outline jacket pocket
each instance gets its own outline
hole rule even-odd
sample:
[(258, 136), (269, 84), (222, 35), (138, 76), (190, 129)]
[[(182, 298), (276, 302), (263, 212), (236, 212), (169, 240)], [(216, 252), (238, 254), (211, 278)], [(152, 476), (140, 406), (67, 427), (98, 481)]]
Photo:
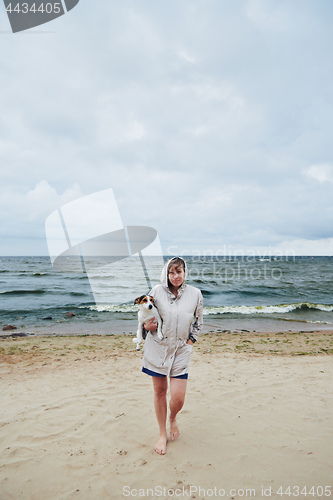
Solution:
[(190, 358), (193, 346), (189, 344), (185, 343), (185, 344), (178, 348), (176, 352), (176, 355), (174, 363), (174, 369), (177, 374), (181, 374), (186, 372), (188, 370), (190, 362)]
[(157, 367), (161, 367), (166, 359), (167, 351), (168, 347), (166, 339), (159, 340), (158, 338), (151, 335), (148, 335), (145, 342), (143, 353), (143, 360), (153, 366)]

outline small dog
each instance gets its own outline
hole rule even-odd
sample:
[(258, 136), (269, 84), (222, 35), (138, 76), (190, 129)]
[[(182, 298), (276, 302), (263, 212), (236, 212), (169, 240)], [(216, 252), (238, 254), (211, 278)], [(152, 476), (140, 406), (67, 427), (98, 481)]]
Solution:
[(142, 330), (143, 324), (148, 322), (151, 318), (155, 317), (155, 321), (156, 321), (158, 325), (157, 334), (159, 339), (163, 339), (162, 328), (162, 321), (157, 309), (154, 303), (154, 297), (146, 295), (141, 296), (136, 298), (133, 304), (138, 304), (138, 325), (137, 336), (133, 340), (137, 345), (137, 350), (139, 350), (143, 339), (142, 334)]

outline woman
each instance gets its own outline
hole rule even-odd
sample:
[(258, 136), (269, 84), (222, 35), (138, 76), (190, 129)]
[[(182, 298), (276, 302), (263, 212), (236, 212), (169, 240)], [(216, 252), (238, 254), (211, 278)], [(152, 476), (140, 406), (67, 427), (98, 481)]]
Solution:
[(156, 415), (160, 431), (160, 437), (155, 446), (155, 451), (159, 454), (165, 454), (167, 441), (166, 421), (167, 415), (167, 403), (166, 399), (168, 384), (166, 377), (170, 377), (170, 436), (171, 440), (177, 439), (180, 433), (176, 420), (176, 416), (183, 406), (185, 397), (189, 366), (192, 347), (198, 336), (202, 323), (203, 299), (200, 290), (185, 283), (187, 268), (185, 261), (179, 257), (175, 257), (165, 264), (161, 276), (161, 284), (154, 287), (149, 294), (153, 296), (156, 305), (163, 322), (163, 339), (159, 340), (156, 334), (157, 326), (153, 318), (143, 327), (152, 333), (146, 337), (143, 353), (143, 366), (142, 371), (152, 377), (154, 392), (154, 403)]

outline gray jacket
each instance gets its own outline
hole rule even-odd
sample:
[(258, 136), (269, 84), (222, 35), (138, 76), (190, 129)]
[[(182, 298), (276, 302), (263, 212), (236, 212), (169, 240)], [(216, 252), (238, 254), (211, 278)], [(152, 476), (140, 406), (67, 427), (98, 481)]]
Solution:
[[(161, 284), (154, 287), (150, 293), (154, 298), (155, 304), (163, 321), (162, 331), (163, 333), (163, 339), (159, 341), (156, 332), (149, 332), (146, 338), (143, 353), (143, 366), (148, 369), (167, 376), (177, 376), (182, 375), (188, 372), (190, 357), (192, 346), (186, 343), (190, 334), (195, 338), (198, 337), (203, 320), (203, 298), (200, 290), (187, 284), (184, 282), (178, 291), (178, 295), (176, 298), (168, 287), (168, 277), (167, 272), (170, 261), (165, 264), (161, 274)], [(185, 280), (187, 275), (187, 267), (185, 262)]]

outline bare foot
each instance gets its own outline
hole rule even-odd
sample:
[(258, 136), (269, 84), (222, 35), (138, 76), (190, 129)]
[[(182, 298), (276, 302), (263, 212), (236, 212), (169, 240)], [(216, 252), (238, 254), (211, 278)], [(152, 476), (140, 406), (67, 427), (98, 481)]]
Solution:
[(179, 437), (180, 433), (179, 428), (177, 424), (176, 419), (172, 419), (170, 416), (170, 436), (171, 440), (175, 440)]
[(165, 436), (161, 436), (155, 446), (154, 449), (158, 454), (163, 455), (166, 453), (167, 438)]

